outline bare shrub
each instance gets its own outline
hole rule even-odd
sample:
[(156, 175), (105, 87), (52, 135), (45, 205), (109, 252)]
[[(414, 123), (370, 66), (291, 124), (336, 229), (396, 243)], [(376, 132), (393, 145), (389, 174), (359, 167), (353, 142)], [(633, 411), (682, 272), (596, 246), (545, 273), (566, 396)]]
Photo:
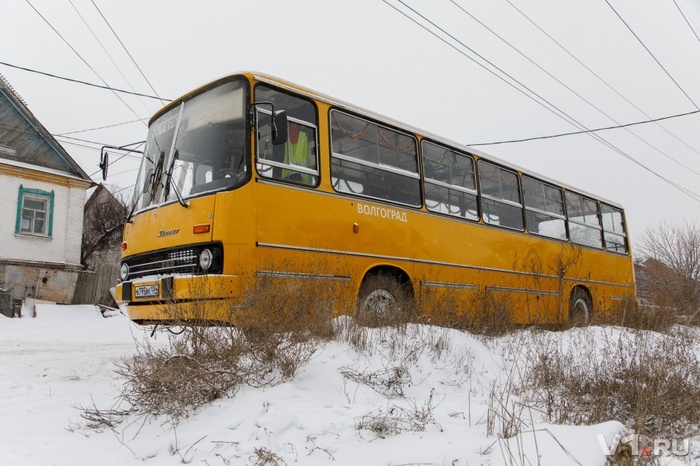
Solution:
[(124, 380), (120, 396), (128, 405), (147, 415), (164, 415), (176, 422), (198, 408), (220, 397), (234, 395), (240, 386), (251, 379), (250, 370), (256, 365), (247, 353), (245, 339), (233, 329), (188, 327), (183, 334), (170, 337), (167, 347), (155, 347), (149, 343), (142, 345), (134, 358), (125, 360), (117, 365), (116, 373)]
[(557, 423), (592, 424), (614, 419), (621, 421), (638, 433), (655, 436), (680, 436), (698, 433), (700, 429), (700, 364), (695, 348), (698, 334), (676, 326), (674, 333), (664, 334), (646, 331), (598, 328), (591, 327), (572, 334), (567, 344), (543, 337), (536, 340), (527, 359), (528, 368), (523, 381), (527, 398), (543, 408), (549, 420)]
[(366, 372), (360, 371), (347, 367), (343, 367), (340, 371), (343, 376), (358, 383), (366, 385), (372, 388), (376, 391), (388, 397), (395, 396), (404, 396), (404, 386), (411, 383), (411, 376), (409, 371), (404, 365), (398, 365), (385, 368), (381, 370)]
[(253, 466), (281, 466), (287, 464), (280, 456), (274, 453), (265, 447), (255, 448), (254, 451), (256, 461)]
[(646, 259), (641, 268), (638, 277), (640, 292), (654, 305), (676, 309), (679, 314), (696, 318), (700, 310), (700, 224), (689, 221), (676, 225), (662, 223), (654, 227), (647, 228), (641, 236), (638, 245), (638, 250)]
[[(234, 396), (242, 385), (259, 387), (274, 385), (291, 379), (310, 358), (322, 343), (332, 337), (333, 332), (327, 296), (317, 290), (310, 291), (308, 283), (290, 287), (283, 282), (263, 280), (246, 298), (246, 308), (230, 311), (238, 326), (210, 324), (209, 318), (222, 315), (222, 301), (198, 299), (185, 308), (174, 302), (166, 306), (164, 313), (170, 316), (170, 323), (179, 323), (180, 333), (168, 335), (167, 344), (144, 343), (139, 345), (136, 356), (117, 363), (116, 372), (124, 381), (119, 398), (120, 404), (129, 407), (121, 411), (92, 409), (83, 409), (83, 417), (89, 425), (113, 428), (123, 417), (136, 413), (145, 416), (165, 416), (174, 424), (191, 413), (219, 398)], [(206, 290), (200, 290), (201, 296), (208, 295)]]
[(442, 431), (442, 428), (435, 418), (433, 411), (436, 406), (434, 399), (434, 390), (431, 390), (429, 397), (422, 405), (418, 405), (414, 400), (408, 400), (408, 407), (403, 407), (393, 404), (385, 410), (381, 409), (376, 413), (371, 413), (364, 416), (360, 419), (356, 425), (357, 430), (367, 430), (372, 432), (380, 438), (385, 438), (390, 435), (395, 435), (405, 432), (421, 432), (425, 431), (427, 426), (432, 424)]

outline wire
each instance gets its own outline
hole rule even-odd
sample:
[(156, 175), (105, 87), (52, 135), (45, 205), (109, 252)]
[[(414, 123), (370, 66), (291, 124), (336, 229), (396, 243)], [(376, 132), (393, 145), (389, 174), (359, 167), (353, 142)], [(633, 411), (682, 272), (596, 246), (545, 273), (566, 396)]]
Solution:
[(577, 131), (544, 136), (533, 137), (503, 141), (472, 144), (466, 144), (473, 147), (488, 145), (496, 145), (514, 143), (524, 142), (543, 139), (549, 139), (568, 136), (599, 132), (608, 130), (624, 128), (652, 123), (656, 123), (661, 121), (693, 115), (700, 113), (700, 110), (695, 110), (689, 112), (661, 117), (653, 119), (599, 128), (582, 131)]
[(145, 121), (147, 119), (140, 119), (136, 120), (133, 120), (125, 122), (108, 125), (86, 129), (67, 132), (65, 132), (58, 134), (54, 134), (54, 136), (63, 136), (67, 135), (93, 131), (105, 129), (134, 123), (139, 122)]
[[(63, 41), (76, 55), (103, 83), (104, 85), (110, 87), (107, 83), (97, 72), (77, 51), (58, 31), (31, 3), (29, 0), (25, 0), (26, 2)], [(113, 91), (114, 95), (139, 119), (140, 117), (117, 93)]]
[[(121, 93), (143, 97), (159, 100), (161, 100), (159, 97), (125, 90), (105, 85), (101, 85), (66, 77), (61, 76), (16, 65), (0, 61), (0, 65), (9, 67), (58, 79), (76, 83), (98, 88)], [(145, 120), (140, 118), (139, 117), (139, 121)]]
[[(72, 0), (69, 0), (69, 2), (86, 27), (100, 47), (107, 56), (111, 62), (128, 85), (131, 90), (135, 92), (135, 90), (133, 86), (128, 79), (124, 74), (111, 55), (104, 46), (87, 22), (83, 16), (79, 11), (74, 4)], [(148, 113), (152, 113), (150, 109), (146, 105), (144, 101), (139, 96), (139, 99), (142, 104), (144, 108)]]
[[(443, 29), (409, 6), (405, 4), (402, 0), (397, 1), (419, 16), (456, 42), (470, 51), (502, 73), (545, 102), (556, 110), (546, 108), (580, 129), (587, 130), (589, 129), (546, 100), (486, 59), (477, 53)], [(588, 134), (612, 150), (685, 194), (695, 201), (700, 202), (700, 194), (695, 193), (681, 186), (646, 166), (608, 141), (599, 136), (595, 133), (589, 132)], [(505, 79), (475, 60), (471, 57), (404, 12), (392, 5), (386, 0), (382, 1), (407, 18), (434, 36), (477, 64), (527, 97), (543, 106), (544, 104), (507, 81)]]
[(604, 0), (607, 4), (627, 28), (637, 40), (653, 59), (661, 68), (665, 73), (673, 82), (676, 86), (686, 97), (693, 105), (696, 109), (700, 110), (700, 108), (685, 91), (680, 85), (672, 76), (668, 71), (654, 55), (639, 37), (632, 29), (629, 25), (615, 9), (608, 0)]
[[(600, 82), (647, 118), (649, 121), (653, 121), (653, 118), (643, 110), (636, 105), (612, 86), (599, 75), (574, 55), (565, 47), (543, 29), (519, 8), (513, 4), (511, 0), (504, 0), (521, 15), (537, 29), (555, 44), (563, 51), (578, 63), (591, 74), (597, 78), (599, 82)], [(700, 151), (688, 144), (662, 125), (657, 123), (657, 127), (659, 128), (692, 151), (699, 155), (700, 155)]]
[[(458, 52), (492, 75), (553, 114), (563, 119), (572, 125), (580, 129), (586, 129), (586, 128), (531, 89), (494, 64), (436, 24), (414, 9), (407, 5), (401, 0), (397, 0), (407, 8), (457, 43), (513, 81), (511, 83), (503, 77), (476, 60), (467, 54), (456, 46), (445, 39), (390, 3), (386, 0), (381, 0), (386, 4), (420, 27)], [(521, 86), (523, 88), (518, 88), (513, 82)]]
[(691, 24), (687, 14), (682, 10), (680, 6), (676, 0), (673, 0), (673, 2), (688, 26), (695, 37), (698, 41), (699, 42), (700, 42), (700, 38), (695, 30)]
[(165, 99), (161, 99), (157, 92), (151, 83), (145, 75), (128, 50), (114, 30), (111, 25), (101, 11), (97, 6), (93, 0), (91, 0), (93, 5), (107, 25), (129, 57), (140, 73), (141, 75), (148, 84), (155, 95), (160, 99), (162, 103), (166, 103)]
[[(643, 138), (630, 130), (624, 125), (574, 90), (522, 52), (504, 38), (458, 4), (454, 0), (450, 0), (450, 2), (488, 31), (529, 62), (547, 75), (584, 102), (604, 116), (625, 130), (634, 137), (663, 156), (680, 166), (700, 176), (700, 172), (696, 171), (672, 157)], [(585, 134), (591, 131), (585, 131)]]

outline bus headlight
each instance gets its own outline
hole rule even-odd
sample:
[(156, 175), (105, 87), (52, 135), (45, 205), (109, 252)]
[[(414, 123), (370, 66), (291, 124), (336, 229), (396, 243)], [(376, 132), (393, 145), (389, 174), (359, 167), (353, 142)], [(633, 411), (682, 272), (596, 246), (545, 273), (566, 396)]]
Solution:
[(128, 280), (127, 279), (129, 275), (129, 268), (126, 262), (121, 265), (120, 272), (120, 277), (122, 281)]
[(206, 272), (211, 266), (213, 262), (213, 257), (212, 253), (209, 249), (205, 249), (200, 252), (199, 259), (199, 265), (202, 270)]

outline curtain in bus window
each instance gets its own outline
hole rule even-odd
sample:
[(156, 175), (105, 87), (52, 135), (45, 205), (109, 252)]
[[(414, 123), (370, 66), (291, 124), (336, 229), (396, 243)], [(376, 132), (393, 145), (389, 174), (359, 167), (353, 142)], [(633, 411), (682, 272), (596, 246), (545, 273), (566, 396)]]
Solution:
[(426, 203), (428, 210), (473, 220), (478, 220), (478, 213), (474, 164), (473, 159), (466, 155), (457, 153), (453, 151), (428, 142), (423, 140), (422, 144), (423, 158), (423, 168), (425, 180), (424, 188)]
[(421, 202), (418, 168), (417, 146), (414, 137), (338, 111), (334, 110), (330, 113), (331, 121), (331, 182), (336, 191), (415, 206), (419, 206)]
[(560, 189), (535, 179), (528, 176), (522, 176), (524, 202), (526, 210), (526, 224), (529, 232), (557, 239), (563, 240), (567, 240), (564, 212), (563, 197)]
[(626, 236), (624, 226), (624, 219), (622, 211), (606, 204), (602, 204), (601, 209), (601, 215), (603, 227), (603, 234), (607, 250), (617, 252), (624, 253), (628, 252), (627, 247)]
[(480, 191), (482, 196), (482, 217), (485, 223), (514, 229), (523, 230), (522, 206), (520, 202), (519, 185), (517, 174), (480, 159), (478, 166), (479, 170)]
[(571, 192), (566, 191), (566, 202), (569, 230), (571, 241), (578, 244), (599, 248), (603, 248), (601, 230), (602, 230), (599, 219), (597, 202), (593, 200)]

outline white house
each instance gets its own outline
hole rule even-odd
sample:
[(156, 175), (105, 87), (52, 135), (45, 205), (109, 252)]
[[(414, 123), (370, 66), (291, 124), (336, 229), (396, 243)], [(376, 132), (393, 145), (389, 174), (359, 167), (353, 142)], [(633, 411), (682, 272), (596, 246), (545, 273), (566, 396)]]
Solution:
[(70, 304), (78, 274), (82, 267), (80, 263), (84, 207), (87, 189), (94, 185), (90, 178), (37, 120), (6, 80), (0, 74), (0, 293), (6, 303), (9, 294), (14, 302), (28, 298)]

